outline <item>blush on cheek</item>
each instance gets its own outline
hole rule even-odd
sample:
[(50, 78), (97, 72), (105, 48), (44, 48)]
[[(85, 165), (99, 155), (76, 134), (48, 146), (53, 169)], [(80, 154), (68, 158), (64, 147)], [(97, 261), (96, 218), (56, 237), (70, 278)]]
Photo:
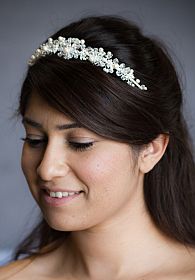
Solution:
[(119, 163), (121, 169), (121, 160), (117, 160), (118, 164), (116, 164), (116, 157), (114, 153), (113, 156), (110, 152), (106, 153), (104, 152), (103, 154), (99, 154), (95, 157), (94, 155), (86, 160), (79, 165), (77, 169), (79, 177), (84, 181), (86, 185), (91, 186), (95, 185), (102, 182), (106, 181), (112, 178), (117, 175), (118, 169), (117, 167)]
[(106, 167), (105, 161), (103, 159), (99, 158), (93, 158), (93, 160), (91, 160), (85, 163), (85, 164), (83, 167), (82, 174), (80, 169), (81, 176), (89, 182), (89, 184), (94, 184), (92, 183), (101, 180), (101, 178), (105, 176), (105, 172), (106, 174), (108, 171)]

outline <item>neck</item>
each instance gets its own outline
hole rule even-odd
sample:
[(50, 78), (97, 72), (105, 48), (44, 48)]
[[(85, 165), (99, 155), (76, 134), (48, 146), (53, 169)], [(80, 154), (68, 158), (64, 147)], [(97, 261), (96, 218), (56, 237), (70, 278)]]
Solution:
[[(121, 216), (103, 224), (87, 230), (72, 232), (65, 244), (63, 251), (63, 257), (61, 254), (61, 262), (69, 267), (72, 267), (72, 271), (81, 277), (82, 274), (84, 279), (108, 279), (108, 275), (110, 275), (109, 279), (119, 279), (127, 277), (129, 279), (139, 277), (146, 277), (152, 273), (153, 278), (166, 274), (174, 274), (175, 271), (179, 272), (178, 267), (184, 268), (185, 262), (184, 247), (162, 235), (153, 224), (146, 210), (143, 207), (135, 208), (125, 212), (130, 214)], [(189, 262), (189, 255), (186, 261)], [(185, 254), (187, 255), (187, 250)]]

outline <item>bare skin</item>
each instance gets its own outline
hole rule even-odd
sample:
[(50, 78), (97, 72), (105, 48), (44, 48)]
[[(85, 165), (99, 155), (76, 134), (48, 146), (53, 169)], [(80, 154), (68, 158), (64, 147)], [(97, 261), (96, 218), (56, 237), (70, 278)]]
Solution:
[[(63, 231), (71, 231), (70, 235), (58, 248), (35, 259), (28, 265), (9, 279), (15, 280), (32, 279), (44, 280), (48, 279), (69, 280), (100, 280), (104, 279), (113, 280), (190, 280), (195, 279), (195, 249), (185, 247), (181, 244), (163, 235), (154, 225), (146, 209), (143, 196), (143, 186), (144, 174), (150, 171), (162, 157), (168, 144), (168, 136), (161, 135), (140, 153), (136, 165), (130, 147), (126, 144), (109, 140), (94, 133), (84, 128), (73, 128), (66, 130), (58, 130), (55, 126), (74, 122), (68, 118), (50, 107), (40, 98), (34, 95), (30, 102), (26, 112), (25, 117), (41, 125), (36, 127), (26, 121), (25, 126), (27, 137), (40, 140), (40, 146), (32, 148), (27, 141), (24, 145), (22, 159), (22, 167), (31, 192), (49, 225), (53, 228)], [(82, 190), (82, 194), (63, 205), (57, 206), (48, 205), (43, 199), (43, 185), (51, 188), (71, 188), (75, 191)], [(77, 142), (94, 142), (88, 150), (82, 151), (75, 151), (67, 144), (69, 140)]]

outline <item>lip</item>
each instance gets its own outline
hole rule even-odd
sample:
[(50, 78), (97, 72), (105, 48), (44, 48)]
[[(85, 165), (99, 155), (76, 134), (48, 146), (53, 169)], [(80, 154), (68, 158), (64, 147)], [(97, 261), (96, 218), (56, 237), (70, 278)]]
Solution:
[(58, 206), (63, 205), (75, 199), (77, 200), (83, 193), (83, 192), (78, 193), (80, 194), (75, 194), (70, 196), (59, 198), (50, 197), (48, 193), (43, 190), (43, 198), (46, 203), (52, 206)]
[(42, 190), (45, 190), (49, 192), (78, 192), (83, 191), (81, 189), (77, 190), (69, 189), (56, 188), (55, 186), (55, 188), (41, 187)]

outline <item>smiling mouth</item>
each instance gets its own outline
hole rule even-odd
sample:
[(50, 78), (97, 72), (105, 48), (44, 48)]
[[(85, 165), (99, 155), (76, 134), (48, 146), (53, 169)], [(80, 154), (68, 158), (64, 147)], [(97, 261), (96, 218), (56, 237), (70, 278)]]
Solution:
[(83, 193), (83, 191), (67, 191), (63, 192), (59, 191), (55, 192), (44, 189), (44, 191), (43, 189), (44, 193), (53, 198), (60, 198), (67, 197), (71, 196), (78, 195), (81, 193)]
[[(64, 192), (64, 195), (63, 192), (52, 192), (54, 193), (53, 195), (50, 191), (49, 194), (47, 190), (43, 190), (43, 197), (46, 203), (50, 204), (52, 206), (58, 206), (63, 205), (71, 201), (80, 197), (84, 191), (73, 192), (69, 192)], [(68, 195), (66, 194), (67, 193), (68, 193)]]

